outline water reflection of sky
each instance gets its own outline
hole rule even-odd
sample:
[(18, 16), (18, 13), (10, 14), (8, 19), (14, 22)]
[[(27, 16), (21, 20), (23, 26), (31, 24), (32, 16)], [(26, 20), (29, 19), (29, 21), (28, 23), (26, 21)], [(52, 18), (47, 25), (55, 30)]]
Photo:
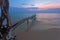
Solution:
[(60, 14), (52, 14), (48, 13), (50, 14), (47, 13), (43, 14), (39, 13), (41, 14), (36, 14), (38, 18), (50, 18), (48, 19), (53, 18), (60, 18)]
[(36, 18), (38, 18), (36, 20), (41, 22), (42, 23), (47, 25), (45, 26), (50, 25), (50, 27), (59, 27), (60, 29), (59, 25), (60, 27), (60, 14), (49, 14), (51, 13), (47, 14), (48, 13), (43, 14), (39, 13), (41, 14), (36, 14)]

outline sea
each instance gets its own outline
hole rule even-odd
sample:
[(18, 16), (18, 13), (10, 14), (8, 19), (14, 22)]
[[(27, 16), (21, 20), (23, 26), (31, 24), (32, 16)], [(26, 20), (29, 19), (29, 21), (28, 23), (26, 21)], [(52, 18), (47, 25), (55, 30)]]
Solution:
[[(14, 24), (17, 23), (19, 21), (25, 18), (27, 18), (27, 17), (31, 17), (32, 15), (36, 15), (36, 20), (39, 21), (49, 25), (54, 25), (54, 27), (57, 27), (60, 28), (60, 13), (33, 13), (31, 12), (30, 14), (29, 12), (25, 12), (26, 13), (22, 12), (22, 13), (17, 13), (17, 12), (9, 12), (9, 15), (11, 19), (12, 24)], [(1, 11), (0, 11), (0, 16), (1, 16)], [(1, 10), (1, 9), (0, 9)]]
[(17, 13), (14, 13), (10, 14), (10, 15), (12, 23), (15, 23), (21, 20), (22, 19), (29, 17), (33, 15), (36, 15), (36, 19), (37, 21), (41, 21), (52, 24), (60, 24), (60, 14), (58, 13), (34, 13), (36, 14), (32, 13), (28, 14), (29, 13), (22, 13), (24, 14)]
[(37, 27), (32, 28), (35, 30), (43, 30), (55, 28), (60, 28), (60, 13), (37, 13), (36, 15), (36, 19), (38, 22), (37, 21), (37, 26), (35, 25)]

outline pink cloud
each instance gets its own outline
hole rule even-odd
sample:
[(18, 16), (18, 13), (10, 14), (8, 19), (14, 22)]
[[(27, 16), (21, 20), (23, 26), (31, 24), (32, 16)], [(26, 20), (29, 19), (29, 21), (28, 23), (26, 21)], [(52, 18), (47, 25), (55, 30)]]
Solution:
[(60, 4), (39, 4), (35, 6), (38, 8), (46, 9), (53, 8), (60, 8)]

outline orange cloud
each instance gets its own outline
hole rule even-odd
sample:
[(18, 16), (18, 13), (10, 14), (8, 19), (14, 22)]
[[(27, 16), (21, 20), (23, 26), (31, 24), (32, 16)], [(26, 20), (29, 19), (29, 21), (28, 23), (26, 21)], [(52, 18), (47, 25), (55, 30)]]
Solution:
[(37, 8), (49, 9), (50, 8), (60, 8), (60, 4), (44, 4), (46, 5), (42, 4), (36, 5)]

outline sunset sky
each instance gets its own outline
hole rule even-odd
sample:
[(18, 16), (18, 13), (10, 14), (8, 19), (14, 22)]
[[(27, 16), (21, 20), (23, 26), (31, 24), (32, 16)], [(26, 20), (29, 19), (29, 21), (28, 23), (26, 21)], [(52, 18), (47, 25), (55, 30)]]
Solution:
[(53, 8), (60, 8), (60, 0), (9, 0), (11, 8), (12, 7), (16, 7), (21, 8), (19, 7), (27, 8), (34, 7), (46, 9)]

